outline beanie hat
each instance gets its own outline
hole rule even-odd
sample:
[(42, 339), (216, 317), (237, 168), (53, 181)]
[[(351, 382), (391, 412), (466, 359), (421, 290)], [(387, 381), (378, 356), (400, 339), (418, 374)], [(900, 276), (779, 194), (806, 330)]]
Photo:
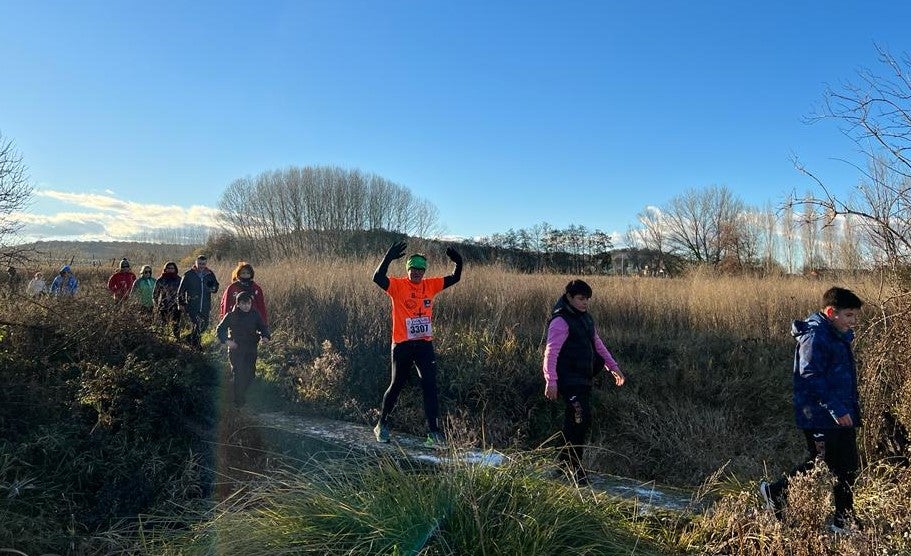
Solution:
[(413, 268), (422, 270), (426, 270), (427, 264), (426, 257), (422, 254), (417, 253), (412, 255), (407, 259), (406, 266), (406, 270)]
[(122, 258), (119, 265), (121, 269), (126, 268), (130, 268), (130, 264), (128, 260), (126, 258)]

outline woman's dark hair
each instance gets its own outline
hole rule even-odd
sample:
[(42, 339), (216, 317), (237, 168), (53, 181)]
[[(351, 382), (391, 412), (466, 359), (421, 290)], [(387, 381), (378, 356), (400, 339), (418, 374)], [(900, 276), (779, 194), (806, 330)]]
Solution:
[(578, 279), (574, 279), (567, 284), (565, 288), (565, 294), (569, 297), (580, 295), (591, 298), (592, 294), (592, 289), (585, 281)]

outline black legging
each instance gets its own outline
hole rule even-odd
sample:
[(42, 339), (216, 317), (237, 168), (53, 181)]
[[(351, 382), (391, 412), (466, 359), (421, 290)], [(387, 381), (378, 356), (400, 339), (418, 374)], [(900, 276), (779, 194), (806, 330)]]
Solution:
[(770, 494), (777, 500), (785, 500), (790, 478), (813, 469), (820, 450), (817, 446), (817, 441), (824, 449), (823, 459), (836, 479), (833, 490), (835, 505), (835, 514), (838, 519), (846, 519), (848, 512), (853, 512), (853, 488), (859, 466), (859, 460), (856, 442), (856, 430), (853, 426), (835, 429), (815, 430), (804, 430), (808, 452), (808, 457), (778, 481), (770, 485)]
[(558, 393), (565, 403), (563, 433), (566, 443), (560, 452), (559, 461), (568, 462), (572, 469), (576, 470), (581, 468), (581, 461), (588, 435), (592, 424), (591, 401), (591, 387), (583, 385), (570, 385), (566, 386), (558, 386)]
[(431, 341), (421, 340), (413, 340), (391, 345), (391, 379), (390, 384), (383, 397), (382, 411), (380, 421), (385, 424), (389, 415), (393, 410), (400, 394), (408, 378), (412, 365), (416, 366), (421, 383), (423, 394), (424, 409), (429, 432), (439, 432), (438, 418), (439, 414), (438, 391), (436, 381), (437, 370), (434, 349)]

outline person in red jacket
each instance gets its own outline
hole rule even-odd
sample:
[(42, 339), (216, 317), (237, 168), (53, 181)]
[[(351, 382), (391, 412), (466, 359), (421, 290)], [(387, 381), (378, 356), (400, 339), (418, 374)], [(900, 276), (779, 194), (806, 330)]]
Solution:
[(107, 286), (112, 293), (114, 297), (115, 302), (120, 302), (128, 297), (132, 289), (133, 284), (136, 280), (136, 276), (131, 270), (129, 261), (124, 257), (120, 262), (119, 271), (113, 274), (109, 279)]
[(239, 261), (237, 266), (232, 273), (232, 282), (226, 289), (223, 294), (221, 302), (220, 313), (221, 319), (234, 309), (236, 301), (236, 295), (241, 292), (247, 292), (251, 295), (253, 307), (260, 315), (264, 323), (268, 326), (268, 315), (263, 290), (253, 279), (255, 274), (252, 265), (244, 261)]

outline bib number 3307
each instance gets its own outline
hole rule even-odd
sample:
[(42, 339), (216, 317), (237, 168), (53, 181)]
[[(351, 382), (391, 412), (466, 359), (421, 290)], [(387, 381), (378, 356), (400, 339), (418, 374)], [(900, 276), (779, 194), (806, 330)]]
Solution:
[(431, 322), (430, 317), (424, 317), (415, 317), (406, 319), (407, 336), (409, 340), (431, 337)]

